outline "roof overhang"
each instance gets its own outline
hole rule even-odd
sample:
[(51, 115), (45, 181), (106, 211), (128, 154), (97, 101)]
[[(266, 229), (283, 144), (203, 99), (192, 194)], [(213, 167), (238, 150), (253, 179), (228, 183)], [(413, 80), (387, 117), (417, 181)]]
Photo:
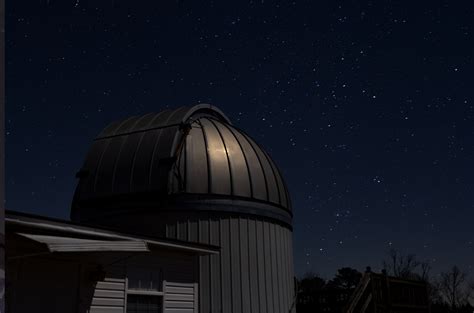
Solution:
[(220, 253), (220, 247), (171, 239), (153, 238), (136, 235), (126, 234), (108, 230), (76, 224), (68, 221), (64, 221), (17, 212), (8, 211), (5, 219), (6, 227), (6, 233), (14, 233), (22, 237), (29, 239), (47, 246), (48, 251), (55, 252), (150, 252), (162, 249), (168, 249), (191, 253), (204, 255)]
[(21, 236), (45, 245), (49, 252), (128, 252), (146, 252), (150, 251), (146, 242), (142, 240), (119, 240), (121, 241), (83, 239), (70, 237), (29, 234), (21, 233), (16, 233)]

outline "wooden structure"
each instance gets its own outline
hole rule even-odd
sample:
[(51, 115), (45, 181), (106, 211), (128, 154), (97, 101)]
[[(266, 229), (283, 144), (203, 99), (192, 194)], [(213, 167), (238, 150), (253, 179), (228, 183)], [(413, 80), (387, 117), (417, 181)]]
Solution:
[(423, 282), (392, 277), (382, 274), (369, 272), (365, 273), (356, 289), (350, 299), (345, 313), (430, 313), (430, 306), (429, 302), (427, 284)]

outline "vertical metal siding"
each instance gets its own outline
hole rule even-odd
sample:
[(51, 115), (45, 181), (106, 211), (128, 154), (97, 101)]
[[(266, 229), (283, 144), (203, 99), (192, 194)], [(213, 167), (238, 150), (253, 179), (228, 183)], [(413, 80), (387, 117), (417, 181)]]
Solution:
[[(221, 301), (221, 292), (222, 288), (221, 286), (222, 282), (221, 271), (221, 265), (220, 258), (218, 255), (210, 256), (211, 282), (211, 308), (217, 308), (222, 306)], [(210, 238), (209, 242), (213, 245), (219, 246), (221, 245), (219, 220), (214, 218), (210, 220)]]
[[(198, 231), (189, 231), (188, 240), (197, 240), (200, 242), (222, 246), (220, 255), (200, 256), (199, 273), (200, 294), (199, 299), (200, 312), (207, 313), (288, 313), (293, 300), (293, 258), (291, 245), (292, 233), (288, 228), (261, 218), (252, 218), (233, 215), (218, 215), (210, 216), (206, 214), (193, 216), (188, 227), (198, 229)], [(174, 222), (181, 229), (182, 222), (178, 216)]]
[(221, 293), (222, 301), (222, 312), (232, 312), (232, 295), (231, 266), (231, 256), (230, 233), (230, 218), (224, 218), (220, 220), (220, 235), (221, 243), (220, 241), (221, 250), (220, 257), (219, 255), (221, 266), (221, 277), (222, 281), (221, 285), (222, 289)]
[(248, 253), (249, 255), (248, 245), (248, 241), (247, 218), (239, 218), (240, 232), (240, 260), (241, 266), (240, 270), (241, 282), (241, 289), (240, 291), (242, 295), (242, 312), (250, 312), (250, 295), (249, 276)]
[(256, 232), (257, 262), (258, 279), (259, 297), (260, 313), (268, 312), (267, 307), (267, 296), (265, 274), (265, 260), (264, 237), (264, 222), (260, 220), (256, 220)]
[(240, 241), (239, 222), (238, 218), (231, 217), (230, 220), (231, 225), (230, 230), (230, 239), (229, 243), (231, 247), (231, 265), (230, 269), (231, 273), (232, 289), (232, 296), (231, 300), (233, 305), (232, 312), (242, 312), (242, 305), (241, 282), (241, 268), (240, 245)]
[[(290, 294), (291, 298), (291, 306), (295, 300), (295, 291), (294, 280), (294, 276), (293, 249), (293, 233), (289, 231), (288, 232), (288, 249), (289, 247), (288, 260), (290, 261), (290, 265), (288, 268), (289, 272), (290, 270), (291, 288)], [(296, 304), (293, 308), (292, 312), (296, 312)]]
[(188, 234), (187, 235), (188, 229), (188, 220), (183, 220), (178, 223), (178, 232), (177, 230), (178, 235), (178, 239), (183, 240), (187, 240)]
[(260, 301), (259, 296), (258, 281), (259, 277), (258, 273), (255, 273), (256, 268), (258, 271), (257, 256), (257, 250), (256, 225), (256, 221), (253, 218), (248, 220), (249, 247), (248, 245), (249, 257), (249, 272), (248, 272), (250, 280), (250, 291), (251, 313), (259, 313), (259, 303)]
[(189, 227), (188, 239), (186, 240), (193, 242), (197, 242), (199, 238), (198, 227), (199, 224), (196, 218), (192, 218), (188, 220), (188, 229)]
[[(284, 307), (289, 308), (290, 304), (289, 303), (289, 291), (288, 268), (289, 263), (287, 257), (286, 259), (282, 259), (283, 265), (283, 276), (284, 294), (283, 292)], [(288, 256), (288, 252), (286, 246), (287, 236), (287, 232), (284, 228), (282, 231), (282, 238), (281, 243), (282, 255)]]
[(285, 255), (283, 249), (282, 245), (284, 238), (284, 231), (281, 227), (277, 227), (276, 230), (278, 234), (278, 239), (277, 243), (279, 254), (279, 260), (278, 258), (279, 265), (280, 287), (280, 300), (281, 306), (283, 311), (288, 311), (288, 309), (286, 301), (286, 295), (287, 289), (285, 276), (285, 272), (286, 260), (284, 260), (283, 256)]
[[(210, 280), (211, 276), (210, 269), (210, 256), (206, 255), (201, 257), (200, 264), (200, 277), (199, 281), (201, 286), (200, 299), (201, 309), (202, 313), (210, 311), (210, 301), (211, 293), (210, 295), (211, 287)], [(199, 232), (199, 242), (209, 242), (209, 223), (208, 218), (204, 220), (200, 221)]]
[(276, 239), (275, 236), (275, 224), (269, 224), (270, 242), (271, 254), (270, 252), (271, 258), (271, 263), (272, 283), (273, 281), (272, 287), (274, 304), (274, 308), (275, 312), (281, 312), (281, 309), (279, 301), (279, 287), (280, 289), (279, 281), (277, 263)]
[(274, 284), (273, 280), (272, 265), (271, 244), (270, 239), (270, 227), (269, 223), (264, 223), (264, 232), (265, 264), (265, 278), (267, 295), (268, 311), (271, 312), (276, 312), (277, 309), (274, 304), (273, 289)]

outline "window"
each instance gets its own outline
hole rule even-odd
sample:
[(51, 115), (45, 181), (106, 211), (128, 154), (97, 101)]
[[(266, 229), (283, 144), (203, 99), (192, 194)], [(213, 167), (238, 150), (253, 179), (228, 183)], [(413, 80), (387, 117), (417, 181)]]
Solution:
[(147, 295), (137, 294), (127, 294), (127, 313), (162, 313), (162, 296)]
[(160, 269), (138, 268), (131, 268), (127, 271), (128, 283), (128, 289), (135, 290), (162, 291), (162, 272)]
[(129, 268), (127, 271), (127, 313), (163, 313), (163, 286), (162, 273), (161, 269), (151, 268)]

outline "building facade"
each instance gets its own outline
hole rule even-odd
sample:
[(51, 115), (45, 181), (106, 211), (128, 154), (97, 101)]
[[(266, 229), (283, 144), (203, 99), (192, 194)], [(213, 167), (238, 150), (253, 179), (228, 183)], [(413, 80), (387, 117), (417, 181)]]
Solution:
[(175, 240), (152, 239), (103, 229), (86, 227), (77, 224), (14, 212), (8, 212), (6, 217), (7, 243), (7, 301), (6, 312), (16, 313), (37, 312), (62, 313), (68, 312), (87, 313), (100, 313), (199, 312), (199, 293), (198, 269), (199, 255), (219, 254), (219, 247), (185, 243)]
[[(190, 269), (187, 281), (174, 283), (193, 283), (193, 307), (173, 308), (172, 312), (265, 313), (295, 312), (295, 289), (293, 269), (292, 228), (292, 211), (289, 193), (281, 173), (269, 155), (243, 131), (235, 127), (219, 109), (209, 105), (198, 105), (128, 118), (111, 124), (104, 129), (94, 141), (77, 176), (79, 180), (71, 210), (71, 218), (75, 225), (92, 229), (113, 229), (125, 234), (135, 234), (142, 238), (152, 238), (180, 243), (181, 247), (169, 255), (171, 264), (182, 264), (175, 268), (161, 267), (163, 271), (186, 273)], [(180, 250), (197, 244), (202, 251), (180, 259)], [(129, 279), (128, 265), (120, 264), (126, 268), (120, 274), (123, 279)], [(162, 288), (163, 298), (163, 310), (167, 311), (166, 289)], [(131, 309), (130, 305), (119, 312), (150, 312)], [(102, 257), (105, 252), (87, 252)], [(123, 301), (138, 299), (134, 295)], [(185, 265), (179, 260), (189, 260)], [(142, 256), (148, 260), (151, 254)], [(213, 248), (220, 247), (217, 254)]]

